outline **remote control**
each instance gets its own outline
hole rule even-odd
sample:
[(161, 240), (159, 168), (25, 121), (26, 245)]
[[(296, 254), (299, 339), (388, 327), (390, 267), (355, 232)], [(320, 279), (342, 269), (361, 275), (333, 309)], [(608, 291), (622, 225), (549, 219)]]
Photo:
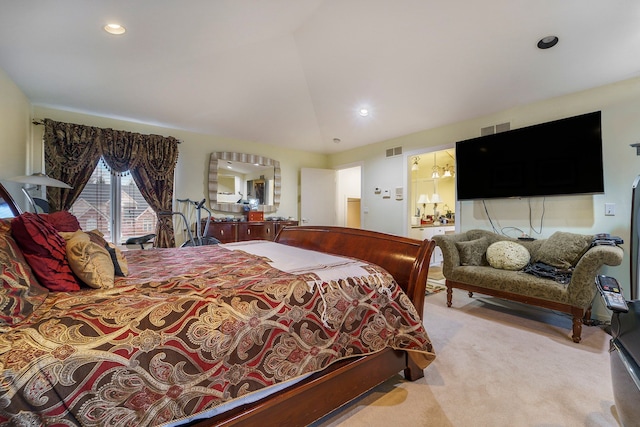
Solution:
[(602, 275), (597, 275), (595, 281), (598, 289), (604, 301), (607, 308), (615, 312), (628, 312), (628, 307), (625, 300), (618, 282), (614, 277)]

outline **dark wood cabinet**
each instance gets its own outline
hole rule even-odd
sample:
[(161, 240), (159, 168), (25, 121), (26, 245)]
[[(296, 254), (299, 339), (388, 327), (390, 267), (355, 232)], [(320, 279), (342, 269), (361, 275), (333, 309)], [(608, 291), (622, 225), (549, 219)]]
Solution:
[(299, 221), (236, 221), (212, 222), (210, 223), (207, 235), (215, 238), (219, 240), (223, 243), (228, 243), (240, 241), (255, 240), (268, 240), (273, 241), (278, 232), (285, 226), (297, 226)]
[(238, 229), (238, 222), (222, 222), (218, 223), (214, 222), (211, 222), (208, 231), (207, 236), (216, 238), (223, 243), (229, 243), (237, 241)]
[(241, 222), (238, 226), (238, 241), (257, 240), (274, 240), (274, 224), (271, 222), (263, 222), (253, 221), (251, 222)]

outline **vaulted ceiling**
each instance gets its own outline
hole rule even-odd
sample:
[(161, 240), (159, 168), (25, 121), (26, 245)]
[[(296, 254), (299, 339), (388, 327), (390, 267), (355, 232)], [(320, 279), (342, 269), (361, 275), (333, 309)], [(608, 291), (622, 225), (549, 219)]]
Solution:
[[(76, 0), (0, 0), (0, 66), (28, 97), (32, 104), (305, 150), (329, 153), (356, 147), (640, 75), (640, 3), (636, 0), (498, 0), (476, 1), (389, 0), (120, 0), (98, 1)], [(559, 44), (543, 51), (535, 47), (539, 39), (549, 35), (559, 36)], [(104, 25), (115, 21), (127, 29), (124, 35), (114, 36), (103, 31)], [(370, 111), (366, 118), (357, 114), (362, 107)]]

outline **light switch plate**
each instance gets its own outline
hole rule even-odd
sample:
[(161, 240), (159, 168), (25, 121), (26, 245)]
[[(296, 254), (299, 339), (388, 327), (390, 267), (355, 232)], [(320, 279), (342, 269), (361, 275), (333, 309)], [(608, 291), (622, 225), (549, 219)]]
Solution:
[(605, 203), (605, 216), (615, 216), (615, 204), (613, 203)]

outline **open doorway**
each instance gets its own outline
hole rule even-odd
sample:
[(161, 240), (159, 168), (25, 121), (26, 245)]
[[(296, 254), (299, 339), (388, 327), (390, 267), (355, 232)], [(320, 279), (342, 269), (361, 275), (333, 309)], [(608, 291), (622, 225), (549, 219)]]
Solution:
[[(417, 240), (431, 239), (434, 235), (455, 233), (455, 208), (456, 204), (455, 185), (455, 150), (452, 148), (443, 150), (422, 153), (408, 157), (409, 189), (408, 205), (409, 227), (408, 236)], [(442, 265), (442, 252), (437, 246), (433, 253), (430, 264), (434, 267), (434, 272)]]
[(337, 170), (302, 168), (301, 173), (301, 223), (305, 225), (324, 225), (347, 226), (360, 229), (362, 215), (360, 206), (361, 194), (361, 172), (362, 167), (358, 165)]
[(347, 200), (346, 225), (347, 227), (354, 228), (361, 228), (361, 198), (352, 198), (348, 197)]
[(455, 149), (446, 149), (441, 151), (426, 152), (408, 157), (410, 178), (409, 203), (410, 226), (427, 225), (438, 225), (455, 222)]
[(337, 174), (338, 225), (361, 229), (361, 166), (356, 166), (343, 169), (338, 169)]

